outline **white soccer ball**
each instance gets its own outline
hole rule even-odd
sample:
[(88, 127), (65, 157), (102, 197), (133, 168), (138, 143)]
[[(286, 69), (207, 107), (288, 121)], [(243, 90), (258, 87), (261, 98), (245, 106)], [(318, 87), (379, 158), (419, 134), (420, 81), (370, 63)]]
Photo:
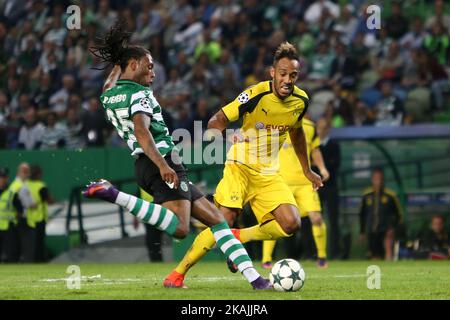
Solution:
[(303, 286), (306, 278), (305, 272), (303, 268), (300, 263), (293, 259), (282, 259), (274, 264), (270, 272), (269, 278), (271, 283), (276, 291), (285, 292), (289, 292), (296, 291), (300, 290)]

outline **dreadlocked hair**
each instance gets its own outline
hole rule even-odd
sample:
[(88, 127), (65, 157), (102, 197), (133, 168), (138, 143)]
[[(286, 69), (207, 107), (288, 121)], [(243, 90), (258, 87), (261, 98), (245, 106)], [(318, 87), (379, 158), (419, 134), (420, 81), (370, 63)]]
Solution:
[(105, 69), (111, 65), (119, 65), (123, 72), (127, 66), (130, 59), (139, 59), (150, 52), (141, 46), (131, 45), (130, 46), (129, 41), (132, 33), (128, 31), (126, 21), (120, 20), (115, 24), (105, 36), (104, 38), (98, 38), (99, 42), (98, 44), (90, 48), (90, 52), (97, 57), (103, 62), (108, 63), (105, 67), (100, 69)]

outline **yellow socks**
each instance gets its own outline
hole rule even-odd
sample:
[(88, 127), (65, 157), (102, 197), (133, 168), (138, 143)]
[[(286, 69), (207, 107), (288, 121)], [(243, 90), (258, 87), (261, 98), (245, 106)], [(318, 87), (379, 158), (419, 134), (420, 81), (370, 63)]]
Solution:
[[(215, 238), (210, 228), (207, 228), (200, 233), (195, 239), (192, 245), (182, 260), (175, 269), (175, 271), (181, 274), (186, 274), (190, 268), (209, 252), (216, 242)], [(290, 235), (284, 232), (280, 225), (274, 220), (269, 222), (262, 225), (263, 226), (258, 225), (240, 230), (239, 235), (241, 243), (246, 243), (250, 241), (273, 240), (284, 237), (289, 237)], [(271, 256), (275, 245), (275, 240), (270, 251), (270, 256)]]
[(240, 230), (240, 239), (242, 243), (246, 243), (250, 241), (273, 240), (286, 237), (290, 237), (292, 235), (286, 234), (276, 220), (272, 220), (262, 225), (258, 225)]
[(327, 236), (326, 231), (326, 225), (323, 221), (320, 225), (313, 225), (312, 227), (312, 231), (317, 250), (318, 258), (325, 258), (327, 257), (326, 252), (326, 240)]
[(272, 257), (274, 249), (276, 244), (276, 240), (265, 240), (267, 241), (263, 241), (262, 256), (262, 261), (263, 263), (270, 262), (272, 261)]
[(175, 271), (182, 274), (186, 274), (188, 270), (204, 256), (209, 252), (216, 242), (213, 234), (210, 228), (207, 228), (200, 233), (195, 239), (192, 245), (176, 268)]

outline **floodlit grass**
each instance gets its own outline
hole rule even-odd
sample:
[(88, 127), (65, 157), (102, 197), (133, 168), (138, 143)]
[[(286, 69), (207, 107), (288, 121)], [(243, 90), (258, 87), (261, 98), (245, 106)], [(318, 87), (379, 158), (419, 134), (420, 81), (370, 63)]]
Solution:
[[(331, 261), (329, 269), (319, 270), (312, 261), (303, 264), (307, 277), (305, 285), (299, 292), (285, 293), (270, 291), (254, 291), (240, 274), (231, 274), (227, 269), (225, 263), (210, 262), (200, 263), (191, 270), (185, 282), (189, 289), (167, 289), (162, 287), (162, 281), (175, 265), (166, 263), (132, 264), (81, 264), (81, 289), (67, 289), (66, 279), (69, 275), (66, 271), (68, 265), (56, 264), (0, 265), (0, 299), (162, 299), (169, 300), (173, 299), (204, 300), (214, 299), (227, 300), (280, 300), (339, 299), (450, 299), (450, 261), (413, 261), (391, 262), (358, 261), (340, 262)], [(378, 265), (381, 270), (381, 289), (368, 290), (367, 285), (367, 268), (371, 265)], [(268, 276), (268, 271), (259, 269), (264, 276)]]

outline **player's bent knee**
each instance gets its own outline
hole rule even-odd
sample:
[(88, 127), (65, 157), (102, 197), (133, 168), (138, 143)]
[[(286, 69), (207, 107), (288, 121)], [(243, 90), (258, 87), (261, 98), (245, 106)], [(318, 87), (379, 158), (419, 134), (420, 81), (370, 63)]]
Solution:
[(187, 227), (187, 228), (183, 226), (181, 227), (179, 226), (176, 230), (173, 236), (178, 239), (182, 239), (186, 238), (189, 233), (189, 227)]
[(299, 217), (290, 217), (286, 219), (285, 219), (280, 225), (284, 232), (288, 234), (292, 234), (298, 231), (301, 227), (301, 221)]

